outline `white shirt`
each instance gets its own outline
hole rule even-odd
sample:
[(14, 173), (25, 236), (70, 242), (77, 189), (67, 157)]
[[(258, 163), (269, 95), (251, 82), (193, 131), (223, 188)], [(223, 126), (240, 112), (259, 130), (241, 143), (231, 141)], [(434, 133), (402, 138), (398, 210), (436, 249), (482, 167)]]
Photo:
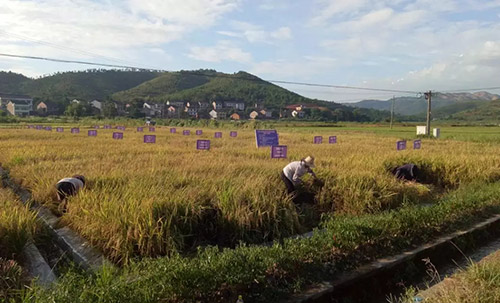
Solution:
[(296, 161), (289, 163), (283, 170), (284, 175), (291, 181), (296, 184), (301, 183), (301, 179), (300, 179), (304, 174), (308, 173), (312, 173), (311, 169), (305, 165), (306, 164), (302, 161)]
[(57, 184), (64, 182), (66, 182), (70, 183), (74, 186), (76, 191), (78, 191), (84, 187), (84, 183), (79, 179), (75, 178), (64, 178), (59, 181), (58, 182)]

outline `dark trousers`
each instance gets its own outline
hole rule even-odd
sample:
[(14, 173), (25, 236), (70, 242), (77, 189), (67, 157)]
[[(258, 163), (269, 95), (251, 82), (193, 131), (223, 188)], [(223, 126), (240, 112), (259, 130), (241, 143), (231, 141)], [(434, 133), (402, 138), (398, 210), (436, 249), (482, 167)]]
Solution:
[(73, 184), (72, 184), (68, 182), (61, 182), (56, 185), (57, 193), (58, 200), (61, 201), (65, 200), (68, 196), (74, 195), (76, 194), (76, 190)]
[(295, 191), (295, 187), (292, 181), (287, 178), (282, 171), (280, 175), (282, 180), (284, 183), (287, 189), (287, 193), (290, 194)]

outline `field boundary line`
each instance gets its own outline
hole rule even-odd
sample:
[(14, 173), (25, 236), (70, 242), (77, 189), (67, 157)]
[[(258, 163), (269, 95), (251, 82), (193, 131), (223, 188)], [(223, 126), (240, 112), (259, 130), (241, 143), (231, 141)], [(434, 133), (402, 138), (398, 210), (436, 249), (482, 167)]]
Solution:
[(104, 265), (114, 266), (98, 249), (94, 248), (88, 241), (68, 227), (56, 228), (59, 220), (50, 210), (33, 200), (30, 191), (12, 181), (8, 171), (0, 166), (0, 173), (3, 184), (12, 189), (24, 204), (29, 206), (32, 210), (36, 212), (38, 218), (44, 227), (48, 230), (51, 237), (62, 250), (68, 253), (68, 255), (73, 261), (86, 270), (96, 271)]
[(295, 295), (281, 302), (296, 303), (327, 302), (329, 296), (335, 292), (339, 291), (355, 284), (365, 282), (365, 279), (372, 278), (386, 273), (390, 270), (399, 265), (403, 265), (416, 259), (440, 254), (451, 249), (456, 249), (452, 242), (455, 242), (465, 237), (475, 235), (483, 231), (490, 231), (493, 233), (500, 233), (500, 213), (465, 230), (459, 230), (448, 235), (442, 236), (431, 242), (420, 246), (414, 249), (405, 251), (399, 254), (388, 257), (380, 258), (370, 263), (360, 266), (353, 270), (334, 276), (332, 280), (317, 283), (299, 294)]

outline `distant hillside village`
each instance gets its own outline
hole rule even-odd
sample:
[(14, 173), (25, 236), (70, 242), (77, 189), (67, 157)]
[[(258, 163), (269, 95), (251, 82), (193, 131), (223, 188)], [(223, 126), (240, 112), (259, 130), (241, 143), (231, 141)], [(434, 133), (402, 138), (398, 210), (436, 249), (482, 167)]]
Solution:
[(233, 120), (294, 118), (301, 119), (311, 116), (311, 112), (323, 112), (331, 114), (330, 109), (313, 104), (296, 104), (288, 105), (282, 108), (266, 108), (263, 104), (256, 103), (249, 106), (243, 101), (217, 101), (209, 102), (169, 101), (165, 103), (158, 103), (138, 101), (124, 104), (113, 101), (103, 101), (97, 100), (87, 101), (74, 99), (65, 107), (59, 103), (39, 100), (35, 102), (30, 96), (22, 95), (0, 94), (0, 109), (6, 112), (10, 115), (23, 117), (30, 116), (66, 115), (73, 116), (103, 116), (107, 117), (126, 116), (137, 118), (143, 117), (148, 118), (211, 119), (229, 119)]

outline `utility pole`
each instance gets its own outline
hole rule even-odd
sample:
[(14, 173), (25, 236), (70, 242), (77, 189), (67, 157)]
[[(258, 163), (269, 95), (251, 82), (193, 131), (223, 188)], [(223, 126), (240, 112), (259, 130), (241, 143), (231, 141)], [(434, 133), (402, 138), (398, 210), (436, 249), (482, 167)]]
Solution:
[(428, 103), (427, 108), (427, 118), (426, 131), (426, 135), (430, 137), (431, 133), (430, 131), (431, 121), (431, 104), (432, 92), (430, 91), (425, 93), (424, 94), (426, 99)]
[(391, 130), (393, 127), (393, 123), (394, 109), (395, 101), (395, 97), (394, 95), (392, 99), (391, 112), (390, 127)]

